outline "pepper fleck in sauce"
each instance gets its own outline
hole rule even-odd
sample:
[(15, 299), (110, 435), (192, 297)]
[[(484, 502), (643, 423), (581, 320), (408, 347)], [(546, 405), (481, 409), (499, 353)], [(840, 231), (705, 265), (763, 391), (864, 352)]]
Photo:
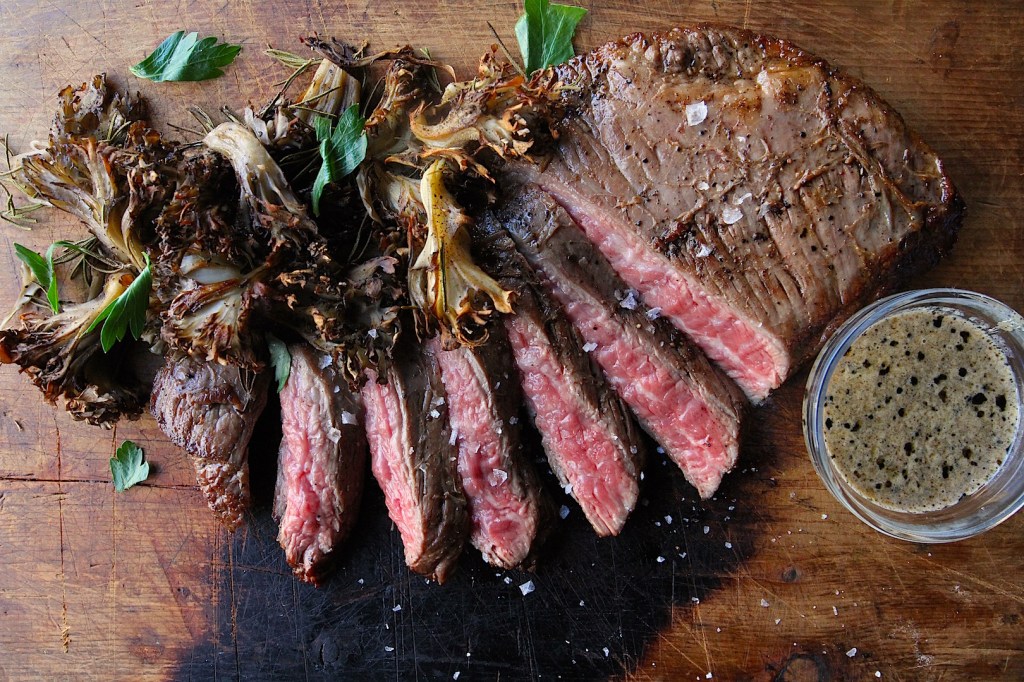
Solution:
[(860, 494), (887, 509), (909, 512), (925, 512), (944, 508), (977, 491), (1001, 466), (1019, 426), (1019, 396), (1006, 355), (983, 328), (952, 308), (932, 307), (895, 314), (874, 324), (856, 339), (837, 365), (828, 385), (823, 410), (825, 444), (839, 474)]

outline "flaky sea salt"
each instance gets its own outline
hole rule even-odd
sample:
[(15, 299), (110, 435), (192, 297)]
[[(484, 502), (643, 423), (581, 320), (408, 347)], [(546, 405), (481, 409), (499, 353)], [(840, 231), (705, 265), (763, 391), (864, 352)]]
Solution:
[(701, 243), (695, 253), (695, 257), (700, 258), (704, 258), (710, 255), (713, 251), (712, 247), (706, 244)]
[(742, 219), (743, 213), (741, 209), (731, 206), (723, 206), (721, 217), (723, 222), (728, 225), (734, 224)]
[(766, 599), (762, 598), (760, 601), (760, 606), (764, 608), (765, 608), (769, 607), (769, 603)]
[(505, 470), (501, 469), (494, 469), (491, 474), (490, 479), (490, 484), (493, 488), (505, 482), (508, 478), (508, 474)]
[(440, 413), (437, 409), (433, 409), (429, 412), (429, 416), (434, 419), (438, 419), (440, 417)]
[(329, 354), (321, 356), (318, 364), (320, 369), (324, 369), (331, 365), (333, 361), (333, 357)]
[(449, 445), (451, 446), (455, 444), (457, 440), (458, 436), (457, 428), (452, 428), (451, 433), (449, 439)]
[(687, 122), (689, 126), (695, 126), (701, 124), (707, 117), (708, 109), (704, 100), (685, 105), (685, 113)]
[(630, 288), (627, 292), (625, 297), (619, 303), (620, 307), (630, 310), (635, 310), (638, 304), (636, 292)]
[(649, 320), (653, 320), (657, 319), (661, 316), (662, 312), (662, 308), (658, 307), (652, 307), (645, 312), (646, 316)]
[(584, 344), (582, 348), (585, 352), (591, 352), (597, 349), (597, 343), (593, 342), (589, 342)]
[(532, 580), (518, 586), (523, 596), (525, 596), (529, 594), (535, 590), (535, 586)]
[(562, 520), (563, 519), (567, 518), (571, 510), (565, 505), (560, 506), (559, 515)]
[(343, 425), (358, 425), (358, 420), (356, 415), (350, 412), (346, 411), (342, 411), (341, 416), (341, 421)]
[(706, 191), (711, 188), (707, 181), (700, 181), (696, 186), (698, 190), (702, 191)]
[(342, 434), (340, 430), (334, 427), (330, 427), (327, 432), (328, 438), (334, 443), (339, 443)]
[(858, 649), (854, 647), (852, 648), (846, 652), (846, 655), (851, 658), (855, 657), (857, 653)]

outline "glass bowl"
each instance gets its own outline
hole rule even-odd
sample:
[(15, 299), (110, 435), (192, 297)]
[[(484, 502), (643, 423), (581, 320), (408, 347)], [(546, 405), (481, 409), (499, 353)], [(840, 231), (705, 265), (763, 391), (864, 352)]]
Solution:
[(985, 295), (957, 289), (927, 289), (901, 293), (878, 301), (857, 312), (836, 331), (819, 354), (810, 372), (803, 407), (803, 427), (805, 439), (816, 471), (828, 489), (851, 513), (876, 530), (893, 537), (921, 543), (951, 542), (971, 537), (990, 529), (1007, 519), (1024, 505), (1024, 404), (1006, 457), (990, 479), (975, 493), (963, 496), (958, 502), (936, 511), (895, 511), (877, 504), (850, 485), (836, 467), (826, 447), (823, 411), (828, 387), (839, 362), (855, 340), (875, 323), (894, 314), (921, 308), (939, 307), (951, 309), (985, 330), (1007, 357), (1017, 391), (1018, 405), (1024, 395), (1024, 318), (1006, 305)]

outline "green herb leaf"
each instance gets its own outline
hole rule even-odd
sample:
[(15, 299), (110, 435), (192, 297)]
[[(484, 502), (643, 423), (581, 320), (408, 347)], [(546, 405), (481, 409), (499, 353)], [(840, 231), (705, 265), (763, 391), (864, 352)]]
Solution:
[(529, 74), (551, 65), (562, 63), (574, 55), (572, 40), (577, 25), (587, 12), (585, 8), (554, 4), (549, 4), (548, 0), (524, 0), (524, 13), (516, 23), (515, 32), (523, 59), (525, 71)]
[(147, 479), (150, 468), (148, 462), (143, 461), (143, 449), (132, 441), (126, 439), (116, 451), (115, 457), (110, 459), (110, 465), (114, 487), (117, 492), (123, 492), (127, 489)]
[(313, 124), (320, 144), (320, 152), (323, 162), (312, 189), (312, 203), (314, 215), (320, 216), (320, 199), (327, 184), (337, 182), (355, 170), (365, 157), (367, 146), (367, 138), (364, 131), (365, 120), (359, 113), (358, 104), (353, 104), (346, 110), (332, 130), (330, 120), (326, 117), (318, 116)]
[(99, 323), (103, 322), (100, 337), (103, 352), (108, 352), (116, 342), (122, 340), (129, 328), (134, 338), (139, 339), (144, 328), (152, 283), (152, 271), (149, 256), (145, 254), (146, 266), (120, 295), (103, 309), (89, 327), (86, 332), (94, 330)]
[(230, 64), (241, 50), (241, 46), (224, 43), (218, 44), (215, 37), (209, 37), (199, 40), (196, 32), (187, 33), (179, 31), (166, 38), (147, 58), (131, 67), (131, 72), (137, 76), (156, 82), (171, 81), (199, 81), (214, 78), (223, 74), (221, 68)]
[(271, 364), (274, 369), (274, 375), (277, 382), (277, 388), (279, 393), (282, 391), (290, 374), (291, 357), (289, 352), (285, 343), (273, 335), (268, 333), (266, 336)]
[(40, 286), (46, 293), (49, 304), (54, 313), (59, 313), (59, 302), (57, 286), (57, 279), (54, 273), (53, 255), (57, 244), (51, 245), (44, 256), (22, 245), (15, 243), (14, 246), (16, 255), (27, 265)]

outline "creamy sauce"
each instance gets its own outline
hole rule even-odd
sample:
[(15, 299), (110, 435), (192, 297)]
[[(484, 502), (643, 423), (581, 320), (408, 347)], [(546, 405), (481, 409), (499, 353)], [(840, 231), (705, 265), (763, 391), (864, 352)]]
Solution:
[(982, 327), (951, 308), (932, 307), (895, 314), (867, 328), (839, 361), (828, 386), (823, 411), (825, 444), (839, 474), (860, 494), (887, 509), (910, 512), (932, 511), (946, 507), (977, 491), (1000, 467), (1016, 434), (1019, 417), (1018, 394), (1006, 355)]

